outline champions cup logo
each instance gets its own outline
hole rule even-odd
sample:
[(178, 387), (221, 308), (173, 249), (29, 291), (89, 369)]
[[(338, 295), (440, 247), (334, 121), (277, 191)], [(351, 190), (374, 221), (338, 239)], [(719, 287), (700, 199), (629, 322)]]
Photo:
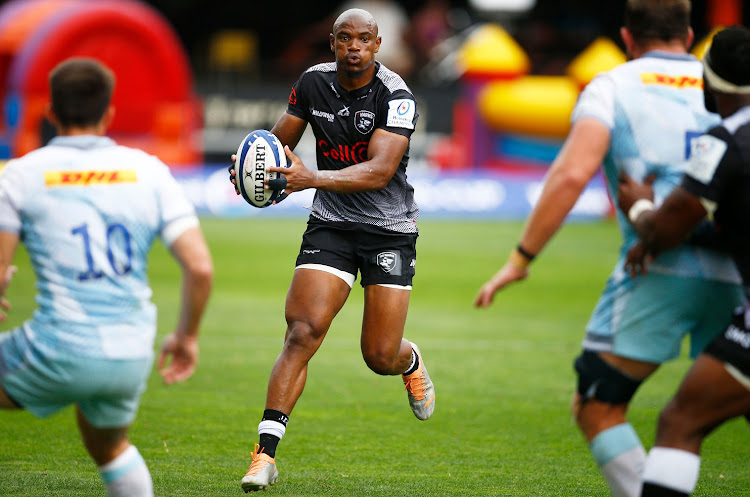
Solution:
[(354, 121), (356, 129), (362, 134), (366, 134), (370, 132), (374, 128), (375, 115), (373, 112), (365, 110), (360, 110), (355, 113)]

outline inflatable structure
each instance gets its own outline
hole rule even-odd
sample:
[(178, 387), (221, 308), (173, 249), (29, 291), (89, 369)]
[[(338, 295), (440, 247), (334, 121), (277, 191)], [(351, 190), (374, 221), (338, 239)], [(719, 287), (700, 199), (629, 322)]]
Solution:
[(18, 157), (44, 144), (54, 131), (42, 116), (48, 101), (48, 72), (59, 63), (72, 56), (83, 56), (98, 59), (114, 71), (116, 79), (113, 101), (116, 115), (108, 134), (122, 145), (136, 146), (158, 156), (170, 166), (192, 165), (203, 161), (196, 138), (201, 126), (200, 104), (193, 90), (193, 78), (188, 59), (170, 24), (154, 9), (136, 0), (14, 0), (0, 8), (0, 97), (4, 106), (0, 125), (0, 159)]

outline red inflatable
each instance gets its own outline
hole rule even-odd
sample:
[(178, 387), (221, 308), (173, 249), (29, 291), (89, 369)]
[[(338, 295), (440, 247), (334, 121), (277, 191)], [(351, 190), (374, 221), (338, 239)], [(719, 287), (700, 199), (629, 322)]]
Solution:
[(121, 144), (135, 146), (157, 155), (170, 165), (198, 164), (202, 159), (195, 137), (200, 128), (200, 104), (193, 92), (192, 74), (186, 54), (168, 22), (152, 8), (135, 0), (16, 0), (5, 5), (0, 11), (0, 85), (4, 106), (4, 117), (0, 131), (0, 155), (18, 157), (42, 144), (43, 110), (48, 101), (48, 73), (59, 62), (74, 55), (97, 58), (113, 70), (117, 79), (113, 99), (116, 114), (109, 134)]

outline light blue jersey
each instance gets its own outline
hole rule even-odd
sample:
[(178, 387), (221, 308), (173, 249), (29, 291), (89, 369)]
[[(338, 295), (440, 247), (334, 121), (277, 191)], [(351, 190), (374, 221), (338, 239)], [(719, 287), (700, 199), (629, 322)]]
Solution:
[[(581, 94), (572, 115), (573, 122), (585, 118), (596, 118), (611, 131), (611, 144), (602, 166), (612, 198), (616, 197), (618, 175), (622, 172), (639, 181), (652, 174), (657, 177), (653, 185), (657, 205), (680, 183), (687, 164), (691, 140), (720, 122), (719, 116), (706, 111), (703, 101), (702, 64), (692, 55), (650, 51), (642, 57), (628, 62), (596, 77)], [(584, 349), (609, 351), (628, 357), (660, 363), (678, 354), (680, 342), (686, 332), (706, 335), (693, 341), (697, 348), (708, 340), (707, 335), (717, 333), (726, 314), (739, 300), (736, 284), (740, 281), (734, 264), (727, 255), (708, 249), (685, 244), (662, 254), (649, 266), (649, 273), (655, 275), (631, 279), (624, 269), (625, 256), (638, 238), (625, 214), (617, 208), (617, 218), (623, 241), (618, 261), (588, 325)], [(677, 296), (689, 286), (696, 298), (667, 302), (653, 291), (656, 287)], [(710, 310), (701, 305), (702, 293), (721, 291), (723, 300)], [(648, 333), (661, 333), (669, 338), (657, 339)]]
[(92, 136), (56, 137), (46, 146), (8, 163), (0, 175), (0, 230), (19, 234), (30, 256), (37, 278), (37, 308), (32, 319), (23, 325), (23, 333), (44, 353), (114, 359), (152, 358), (156, 326), (156, 312), (147, 278), (147, 255), (155, 238), (159, 235), (168, 246), (187, 229), (198, 224), (194, 209), (164, 164), (156, 158), (141, 151), (118, 145), (109, 138)]

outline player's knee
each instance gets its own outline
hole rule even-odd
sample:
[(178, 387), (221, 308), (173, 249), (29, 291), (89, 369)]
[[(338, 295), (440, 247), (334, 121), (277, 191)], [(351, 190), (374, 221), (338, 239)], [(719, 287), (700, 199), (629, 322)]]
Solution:
[(393, 359), (381, 353), (371, 352), (363, 352), (363, 357), (366, 364), (370, 370), (379, 375), (388, 375), (393, 374)]
[(595, 400), (602, 403), (616, 405), (628, 404), (642, 382), (625, 374), (609, 364), (600, 357), (598, 353), (590, 351), (585, 351), (574, 361), (574, 368), (578, 375), (577, 391), (580, 397), (580, 402), (582, 406), (589, 400)]
[(678, 399), (673, 399), (664, 407), (659, 416), (657, 428), (657, 443), (673, 446), (681, 446), (699, 444), (702, 439), (711, 431), (712, 427), (708, 426), (702, 426), (698, 421), (699, 417), (694, 414), (691, 410), (689, 404), (684, 404)]
[(299, 349), (303, 350), (316, 349), (319, 345), (326, 331), (321, 329), (310, 322), (302, 321), (290, 322), (285, 341), (285, 347), (288, 349)]

